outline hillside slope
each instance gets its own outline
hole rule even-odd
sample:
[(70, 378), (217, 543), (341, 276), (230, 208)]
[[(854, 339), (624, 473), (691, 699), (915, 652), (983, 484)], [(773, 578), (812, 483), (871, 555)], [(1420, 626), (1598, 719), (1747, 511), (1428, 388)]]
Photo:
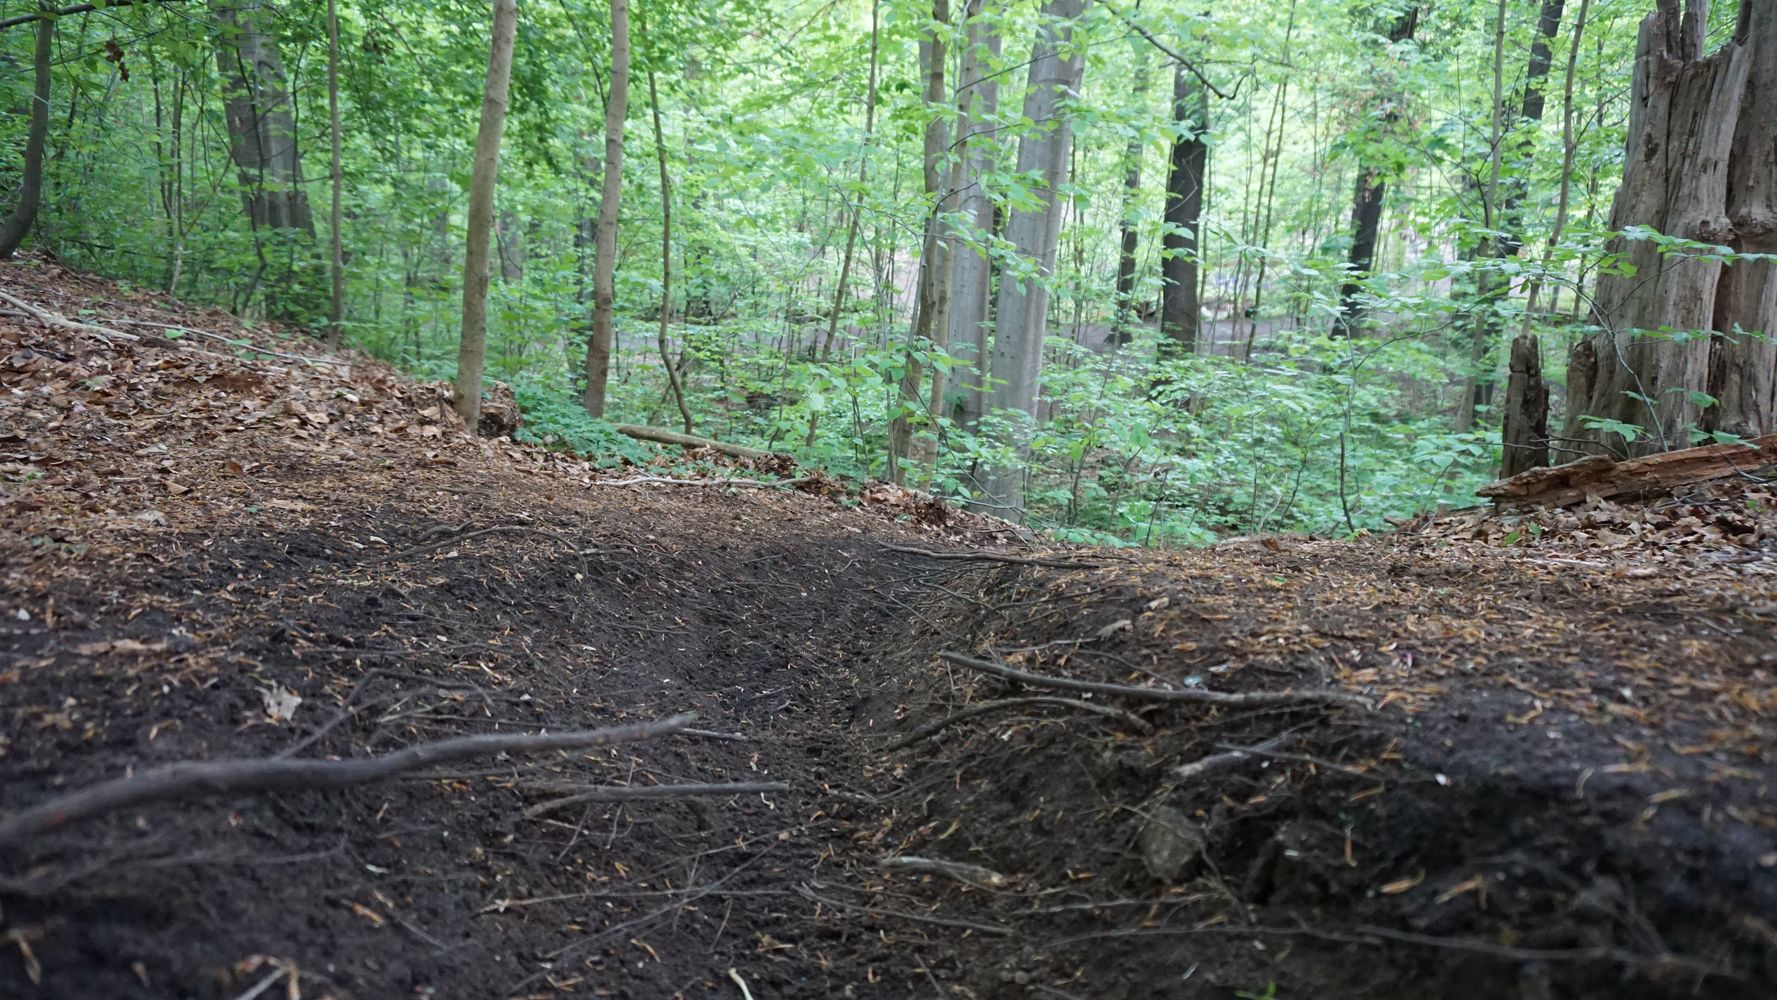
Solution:
[[(70, 790), (170, 762), (227, 758), (359, 759), (467, 734), (563, 732), (698, 713), (691, 729), (632, 745), (461, 760), (355, 788), (232, 792), (133, 807), (0, 846), (0, 995), (32, 997), (1237, 997), (1497, 997), (1767, 995), (1777, 984), (1777, 657), (1773, 490), (1749, 479), (1635, 506), (1594, 503), (1516, 523), (1471, 515), (1351, 543), (1265, 537), (1183, 552), (1009, 550), (1011, 531), (886, 488), (851, 497), (817, 476), (790, 490), (665, 483), (462, 431), (439, 394), (385, 368), (40, 263), (0, 266), (0, 290), (32, 308), (0, 307), (0, 821)], [(731, 782), (770, 791), (659, 789)]]

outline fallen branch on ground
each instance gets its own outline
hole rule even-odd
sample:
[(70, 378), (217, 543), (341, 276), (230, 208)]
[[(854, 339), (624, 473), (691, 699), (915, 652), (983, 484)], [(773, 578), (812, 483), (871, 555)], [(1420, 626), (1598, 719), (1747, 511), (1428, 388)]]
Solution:
[(642, 425), (616, 424), (612, 428), (627, 436), (654, 443), (676, 445), (688, 448), (707, 448), (735, 457), (759, 460), (778, 457), (782, 454), (690, 434)]
[(1009, 678), (1032, 686), (1081, 691), (1163, 702), (1187, 702), (1249, 707), (1309, 704), (1333, 702), (1369, 708), (1369, 702), (1357, 695), (1339, 691), (1316, 689), (1233, 693), (1191, 688), (1153, 688), (1039, 675), (995, 662), (978, 659), (949, 651), (937, 654), (946, 662)]
[(695, 479), (646, 476), (640, 476), (621, 480), (592, 481), (591, 486), (621, 487), (648, 484), (714, 487), (732, 486), (737, 487), (788, 488), (811, 480), (815, 477), (801, 477), (779, 480), (761, 480), (721, 478)]
[(984, 551), (934, 551), (912, 546), (883, 543), (882, 548), (887, 551), (911, 554), (937, 560), (981, 561), (1052, 568), (1079, 569), (1103, 568), (1111, 564), (1099, 562), (1086, 562), (1036, 557), (1027, 557)]
[(626, 801), (763, 793), (789, 792), (789, 786), (782, 783), (694, 783), (650, 786), (590, 786), (575, 794), (541, 803), (526, 810), (524, 814), (527, 818), (535, 818), (566, 807), (593, 802)]
[[(344, 363), (337, 359), (318, 358), (274, 350), (258, 346), (242, 337), (229, 337), (223, 334), (183, 325), (126, 318), (118, 321), (124, 324), (158, 329), (207, 338), (241, 349), (272, 357), (313, 366), (328, 366)], [(177, 338), (167, 337), (163, 339), (173, 340)]]
[(107, 327), (76, 321), (52, 310), (33, 305), (4, 292), (0, 292), (0, 298), (29, 314), (45, 327), (90, 334), (110, 345), (113, 338), (129, 341), (140, 340), (137, 336)]
[(280, 758), (179, 762), (61, 795), (0, 821), (0, 847), (7, 847), (57, 828), (143, 804), (180, 801), (228, 793), (347, 788), (389, 778), (427, 766), (504, 753), (530, 753), (579, 749), (644, 740), (673, 733), (685, 727), (695, 717), (688, 714), (648, 723), (555, 734), (482, 734), (422, 744), (381, 756), (343, 760), (300, 760)]
[(1035, 705), (1044, 705), (1074, 709), (1117, 720), (1144, 734), (1151, 733), (1154, 729), (1149, 723), (1126, 711), (1109, 706), (1058, 696), (1023, 696), (981, 702), (964, 708), (942, 719), (924, 726), (900, 740), (884, 748), (884, 752), (900, 750), (929, 738), (956, 723), (975, 716), (1004, 709)]
[(1009, 937), (1016, 933), (1013, 928), (997, 925), (984, 924), (966, 920), (931, 916), (875, 906), (847, 903), (818, 895), (806, 886), (797, 886), (796, 891), (808, 900), (834, 908), (872, 915), (881, 915), (909, 921), (978, 932), (995, 936)]
[(884, 869), (917, 873), (942, 875), (961, 882), (981, 887), (996, 888), (1005, 886), (1009, 881), (1006, 876), (982, 866), (961, 862), (907, 855), (882, 858), (877, 864)]
[(539, 526), (510, 524), (489, 527), (452, 535), (444, 539), (420, 545), (403, 551), (386, 554), (372, 560), (367, 560), (367, 564), (376, 564), (408, 559), (442, 549), (479, 537), (501, 533), (531, 534), (546, 537), (564, 544), (584, 562), (584, 556), (600, 554), (602, 550), (596, 549), (580, 550), (571, 540), (556, 532)]
[(1175, 768), (1172, 773), (1175, 779), (1181, 781), (1192, 781), (1233, 769), (1242, 764), (1263, 759), (1263, 753), (1288, 745), (1293, 738), (1290, 733), (1267, 740), (1253, 747), (1230, 749), (1225, 752), (1211, 755)]

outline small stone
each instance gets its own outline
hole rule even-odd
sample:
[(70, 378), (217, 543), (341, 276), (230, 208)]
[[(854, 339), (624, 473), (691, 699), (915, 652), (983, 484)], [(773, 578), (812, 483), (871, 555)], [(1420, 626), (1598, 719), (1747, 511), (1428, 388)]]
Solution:
[(1168, 806), (1162, 806), (1150, 811), (1139, 836), (1139, 844), (1145, 866), (1152, 876), (1166, 882), (1173, 882), (1199, 857), (1204, 847), (1204, 838), (1197, 825), (1178, 809)]

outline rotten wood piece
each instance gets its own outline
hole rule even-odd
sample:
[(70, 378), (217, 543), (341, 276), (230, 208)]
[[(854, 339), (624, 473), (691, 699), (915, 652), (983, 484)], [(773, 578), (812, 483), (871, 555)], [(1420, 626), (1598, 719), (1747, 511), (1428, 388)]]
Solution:
[(1607, 456), (1592, 456), (1559, 466), (1533, 469), (1479, 488), (1476, 492), (1499, 505), (1563, 506), (1596, 497), (1662, 492), (1679, 486), (1753, 473), (1777, 463), (1777, 433), (1743, 443), (1706, 445), (1619, 462)]
[(758, 460), (790, 457), (783, 454), (656, 427), (628, 424), (614, 424), (614, 429), (629, 437), (654, 443), (680, 446), (688, 448), (708, 448), (734, 457)]
[(1521, 334), (1512, 340), (1502, 436), (1503, 450), (1500, 473), (1503, 480), (1525, 472), (1547, 466), (1549, 458), (1549, 389), (1543, 377), (1539, 340), (1533, 335)]
[(358, 759), (318, 760), (279, 758), (176, 762), (64, 794), (0, 820), (0, 848), (14, 846), (33, 837), (64, 826), (148, 803), (165, 803), (231, 793), (346, 788), (394, 777), (427, 766), (504, 753), (530, 753), (579, 749), (645, 740), (678, 732), (695, 718), (689, 713), (654, 722), (592, 730), (549, 734), (483, 734), (420, 744), (395, 753)]

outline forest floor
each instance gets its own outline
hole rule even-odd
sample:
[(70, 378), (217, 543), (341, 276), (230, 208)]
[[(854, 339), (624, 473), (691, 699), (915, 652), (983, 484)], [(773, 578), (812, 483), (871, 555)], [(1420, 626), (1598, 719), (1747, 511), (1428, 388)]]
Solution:
[[(1777, 976), (1777, 490), (1753, 478), (1624, 505), (1601, 502), (1515, 519), (1463, 513), (1352, 542), (1259, 537), (1191, 551), (1029, 550), (1008, 527), (881, 485), (852, 493), (816, 475), (789, 489), (637, 482), (662, 470), (596, 471), (580, 460), (464, 433), (440, 395), (378, 364), (37, 262), (0, 266), (0, 290), (67, 323), (0, 303), (0, 820), (68, 790), (168, 762), (222, 758), (358, 758), (470, 733), (564, 732), (697, 712), (696, 730), (617, 747), (470, 760), (347, 789), (241, 792), (141, 806), (0, 846), (0, 997), (207, 997), (1029, 998), (1773, 996)], [(561, 803), (565, 787), (780, 783), (781, 791)], [(1110, 686), (1093, 692), (1008, 679), (1003, 669)]]

